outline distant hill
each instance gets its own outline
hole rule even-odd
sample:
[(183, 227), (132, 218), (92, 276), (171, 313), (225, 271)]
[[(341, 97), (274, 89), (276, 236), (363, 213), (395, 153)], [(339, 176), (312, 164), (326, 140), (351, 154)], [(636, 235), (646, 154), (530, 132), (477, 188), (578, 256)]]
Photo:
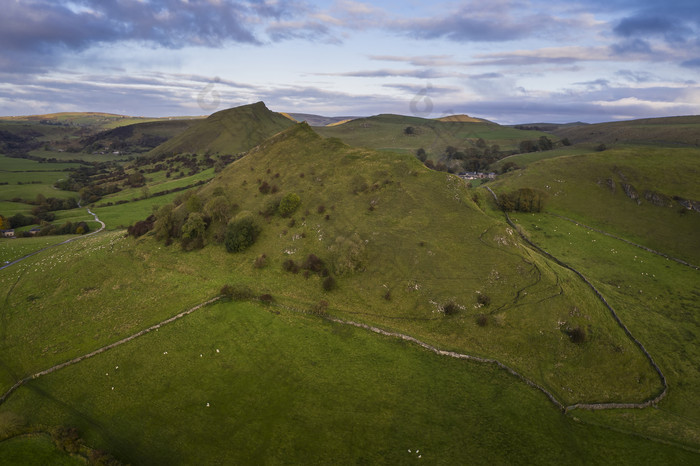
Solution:
[(152, 122), (140, 123), (114, 128), (83, 138), (80, 142), (84, 147), (84, 152), (91, 152), (107, 150), (113, 150), (135, 152), (143, 152), (152, 149), (187, 130), (200, 121), (192, 119), (177, 119), (173, 120), (160, 120)]
[(429, 158), (436, 160), (443, 156), (447, 147), (451, 146), (463, 151), (478, 144), (480, 139), (490, 147), (497, 145), (499, 151), (516, 151), (522, 140), (536, 140), (542, 136), (553, 137), (542, 132), (526, 131), (499, 125), (495, 123), (462, 115), (436, 119), (428, 119), (410, 116), (384, 114), (366, 118), (358, 118), (340, 125), (314, 128), (318, 133), (326, 137), (337, 137), (347, 144), (357, 147), (364, 147), (382, 150), (390, 150), (414, 154), (420, 148), (424, 149)]
[(204, 120), (199, 121), (184, 132), (152, 150), (149, 155), (188, 153), (234, 154), (248, 150), (273, 135), (295, 124), (292, 120), (282, 114), (270, 111), (263, 102), (252, 104), (216, 112)]
[(479, 123), (484, 122), (489, 123), (493, 123), (484, 119), (476, 118), (463, 114), (459, 115), (453, 115), (442, 117), (437, 119), (438, 121), (449, 122), (458, 122)]
[(298, 122), (305, 122), (311, 126), (317, 127), (326, 126), (332, 125), (351, 120), (358, 118), (358, 117), (347, 116), (333, 117), (329, 117), (317, 115), (301, 113), (290, 113), (289, 116)]
[(567, 138), (573, 143), (602, 143), (607, 145), (616, 144), (663, 144), (676, 146), (681, 145), (695, 146), (700, 145), (700, 116), (682, 116), (676, 117), (657, 118), (583, 125), (563, 126), (553, 129), (553, 133), (561, 138)]

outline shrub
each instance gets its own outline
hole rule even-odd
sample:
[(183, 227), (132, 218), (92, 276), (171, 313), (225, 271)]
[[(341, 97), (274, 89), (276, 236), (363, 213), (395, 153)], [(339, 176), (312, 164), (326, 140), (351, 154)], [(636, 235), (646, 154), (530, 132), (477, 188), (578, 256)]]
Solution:
[(491, 298), (487, 295), (481, 294), (479, 294), (477, 298), (477, 303), (485, 307), (489, 306), (491, 302)]
[(322, 315), (327, 315), (327, 310), (329, 305), (328, 301), (324, 300), (320, 301), (310, 309), (313, 314), (324, 316)]
[(322, 283), (323, 290), (327, 291), (331, 291), (334, 290), (337, 286), (335, 279), (330, 275), (324, 279)]
[(240, 252), (251, 246), (256, 240), (261, 230), (250, 214), (242, 214), (232, 221), (228, 225), (224, 242), (228, 252)]
[(568, 328), (565, 332), (569, 337), (572, 343), (579, 344), (585, 342), (587, 337), (585, 329), (579, 326), (572, 328)]
[(453, 301), (450, 301), (443, 306), (443, 308), (445, 315), (454, 315), (458, 313), (460, 309), (459, 310), (459, 306)]
[(299, 268), (298, 264), (296, 264), (294, 260), (290, 259), (286, 259), (283, 263), (282, 265), (283, 269), (284, 270), (288, 272), (295, 273), (295, 274), (299, 272)]
[(318, 257), (314, 254), (309, 254), (303, 263), (302, 268), (311, 272), (320, 274), (325, 268), (324, 262)]
[(390, 301), (392, 299), (391, 292), (390, 290), (386, 290), (386, 291), (383, 297), (384, 297), (385, 300)]
[(258, 299), (264, 304), (270, 304), (274, 302), (274, 298), (269, 294), (261, 294)]
[(476, 321), (477, 325), (481, 327), (485, 327), (488, 323), (488, 316), (484, 314), (481, 314), (477, 316)]
[(273, 196), (266, 201), (261, 211), (259, 211), (259, 214), (267, 218), (273, 216), (277, 212), (281, 202), (281, 198), (278, 196)]
[(271, 187), (268, 183), (267, 181), (263, 181), (261, 185), (259, 187), (259, 192), (263, 194), (266, 194), (270, 193), (271, 189)]
[(254, 295), (251, 289), (245, 285), (238, 284), (234, 285), (224, 285), (220, 292), (224, 297), (236, 300), (244, 300), (252, 298)]
[(266, 254), (262, 254), (255, 259), (254, 264), (254, 268), (259, 269), (265, 267), (267, 264), (267, 258)]
[(295, 193), (289, 193), (282, 198), (279, 203), (277, 210), (282, 217), (288, 217), (295, 212), (301, 203), (300, 197)]

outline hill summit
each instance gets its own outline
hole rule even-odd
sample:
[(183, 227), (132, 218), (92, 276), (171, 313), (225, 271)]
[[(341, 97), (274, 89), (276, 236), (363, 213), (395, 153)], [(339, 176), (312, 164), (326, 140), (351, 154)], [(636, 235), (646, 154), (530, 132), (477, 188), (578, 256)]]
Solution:
[(188, 152), (202, 154), (206, 153), (215, 154), (225, 153), (232, 154), (246, 151), (259, 144), (269, 137), (294, 125), (293, 121), (281, 114), (269, 110), (262, 101), (256, 103), (233, 108), (217, 112), (196, 124), (178, 136), (162, 144), (148, 154), (155, 156), (170, 153), (174, 154)]

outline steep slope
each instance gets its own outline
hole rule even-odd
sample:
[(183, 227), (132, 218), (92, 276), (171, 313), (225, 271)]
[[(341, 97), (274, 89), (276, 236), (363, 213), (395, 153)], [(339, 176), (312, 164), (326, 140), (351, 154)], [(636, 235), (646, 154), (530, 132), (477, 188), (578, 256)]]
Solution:
[(139, 123), (119, 127), (103, 131), (94, 135), (81, 139), (80, 143), (84, 146), (84, 152), (90, 152), (105, 150), (116, 150), (134, 152), (139, 152), (152, 149), (174, 137), (179, 135), (197, 123), (196, 119), (177, 119), (175, 120), (161, 120), (153, 122)]
[[(631, 382), (643, 373), (653, 381), (648, 364), (636, 351), (602, 305), (580, 280), (528, 250), (502, 220), (482, 213), (472, 194), (458, 177), (426, 169), (414, 156), (348, 147), (336, 139), (321, 139), (307, 124), (300, 124), (261, 144), (225, 170), (161, 221), (188, 248), (195, 239), (210, 244), (203, 251), (223, 251), (227, 218), (251, 218), (262, 229), (256, 242), (243, 252), (231, 255), (231, 271), (258, 294), (269, 293), (276, 299), (308, 309), (328, 305), (335, 315), (351, 317), (421, 337), (439, 346), (500, 359), (547, 386), (564, 400), (643, 399), (658, 389), (654, 383), (641, 387)], [(560, 323), (587, 325), (602, 338), (585, 345), (573, 344)], [(202, 213), (211, 219), (205, 234), (193, 234), (191, 229)], [(289, 196), (298, 197), (300, 205), (290, 213), (281, 207)], [(614, 341), (628, 349), (618, 353), (602, 342)], [(326, 290), (326, 275), (333, 276), (338, 290)], [(583, 360), (577, 367), (565, 364), (567, 357)], [(311, 253), (324, 265), (308, 265)], [(218, 206), (236, 206), (223, 214)]]
[(281, 114), (269, 111), (263, 102), (243, 106), (217, 112), (196, 124), (180, 135), (155, 148), (149, 155), (189, 153), (236, 154), (250, 149), (276, 133), (294, 125), (293, 121)]

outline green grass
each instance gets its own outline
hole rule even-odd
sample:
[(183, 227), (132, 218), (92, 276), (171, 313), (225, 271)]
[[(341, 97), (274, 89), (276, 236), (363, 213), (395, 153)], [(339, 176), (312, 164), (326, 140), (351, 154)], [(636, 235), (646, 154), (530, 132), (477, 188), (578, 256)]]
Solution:
[(550, 252), (575, 267), (590, 278), (605, 296), (629, 328), (647, 348), (666, 375), (670, 389), (668, 398), (656, 409), (627, 412), (580, 413), (576, 415), (593, 422), (604, 423), (628, 430), (634, 430), (650, 435), (671, 438), (693, 445), (700, 443), (700, 408), (697, 403), (700, 396), (700, 370), (696, 362), (700, 360), (700, 353), (696, 343), (700, 335), (700, 272), (614, 239), (549, 215), (520, 215), (513, 216), (531, 238)]
[[(500, 177), (491, 186), (498, 192), (506, 192), (522, 187), (536, 188), (550, 193), (545, 209), (552, 212), (562, 214), (652, 248), (697, 264), (700, 263), (700, 252), (697, 233), (700, 229), (700, 213), (689, 211), (680, 215), (681, 206), (671, 200), (675, 196), (700, 201), (700, 186), (697, 182), (697, 177), (700, 172), (700, 153), (699, 149), (677, 148), (631, 147), (583, 155), (538, 161), (530, 165), (523, 171), (516, 171)], [(663, 207), (655, 206), (644, 198), (645, 191), (660, 193), (667, 197), (670, 206)], [(640, 198), (640, 205), (624, 194), (623, 183), (633, 185)], [(606, 185), (610, 179), (616, 184), (614, 192)]]
[(12, 239), (6, 238), (0, 239), (0, 265), (20, 258), (26, 255), (52, 245), (57, 244), (75, 236), (76, 235), (60, 235), (56, 236), (51, 236), (24, 238), (18, 238)]
[(519, 167), (524, 167), (536, 161), (554, 158), (580, 155), (592, 152), (591, 149), (579, 146), (569, 146), (548, 151), (527, 153), (523, 154), (518, 154), (503, 158), (491, 166), (491, 170), (499, 170), (505, 164), (511, 162), (515, 163)]
[(30, 435), (12, 438), (8, 440), (0, 441), (0, 459), (3, 465), (10, 466), (42, 466), (46, 465), (59, 466), (85, 465), (85, 461), (81, 458), (71, 456), (71, 455), (56, 448), (51, 438), (48, 434), (32, 434)]
[(46, 197), (53, 197), (64, 198), (75, 197), (75, 193), (70, 193), (54, 189), (53, 184), (60, 179), (67, 178), (69, 174), (65, 169), (76, 168), (79, 164), (69, 164), (59, 163), (55, 164), (41, 163), (29, 160), (12, 158), (0, 155), (0, 174), (2, 174), (2, 182), (7, 182), (7, 185), (0, 185), (0, 201), (8, 201), (14, 198), (20, 198), (33, 200), (40, 194)]
[(214, 113), (206, 119), (198, 122), (184, 132), (155, 148), (148, 154), (155, 156), (166, 154), (193, 153), (202, 154), (206, 153), (235, 155), (248, 150), (259, 144), (269, 137), (295, 124), (294, 122), (281, 114), (269, 111), (261, 101), (257, 103), (234, 108)]
[[(696, 349), (697, 272), (656, 256), (649, 257), (612, 238), (600, 237), (550, 215), (516, 217), (535, 241), (588, 275), (663, 369), (672, 389), (656, 410), (560, 413), (544, 395), (502, 370), (436, 355), (412, 344), (304, 314), (323, 299), (331, 315), (407, 334), (443, 349), (497, 359), (552, 392), (562, 402), (642, 401), (658, 394), (662, 384), (647, 360), (580, 278), (531, 250), (505, 222), (483, 189), (470, 189), (457, 177), (426, 169), (413, 155), (348, 147), (337, 140), (322, 140), (307, 125), (298, 125), (259, 146), (196, 191), (203, 204), (220, 194), (237, 207), (229, 213), (250, 212), (263, 229), (256, 243), (243, 253), (230, 254), (212, 240), (219, 223), (212, 222), (205, 249), (184, 253), (177, 241), (168, 247), (149, 235), (136, 240), (119, 231), (103, 233), (46, 251), (0, 273), (0, 388), (8, 389), (16, 380), (124, 338), (217, 295), (223, 284), (248, 285), (256, 295), (270, 293), (283, 308), (229, 302), (211, 306), (108, 352), (26, 384), (0, 406), (0, 414), (21, 416), (28, 426), (77, 426), (90, 446), (103, 449), (132, 464), (301, 463), (406, 463), (418, 460), (414, 452), (419, 448), (425, 461), (441, 464), (465, 463), (694, 463), (699, 454), (679, 447), (700, 448), (700, 413), (696, 408), (699, 353)], [(692, 171), (696, 153), (687, 151), (614, 152), (537, 161), (492, 183), (500, 192), (522, 186), (552, 187), (549, 207), (560, 213), (597, 215), (595, 189), (612, 198), (613, 210), (630, 200), (605, 191), (596, 181), (614, 167), (641, 189), (655, 189), (695, 198)], [(112, 227), (146, 217), (166, 196), (95, 210)], [(321, 276), (285, 273), (281, 263), (290, 258), (300, 263), (310, 252), (323, 259), (337, 279), (337, 290), (323, 291)], [(259, 192), (263, 180), (279, 188), (278, 196), (297, 193), (302, 203), (291, 219), (258, 214), (274, 195)], [(359, 270), (343, 273), (345, 239), (358, 237)], [(583, 326), (588, 339), (576, 345), (565, 335), (566, 326)], [(647, 176), (663, 154), (672, 168), (652, 178)], [(455, 315), (446, 316), (440, 308), (451, 301), (459, 306)], [(256, 269), (254, 260), (265, 253), (268, 265)], [(491, 297), (489, 306), (478, 306), (479, 294)]]
[(540, 393), (518, 382), (503, 371), (434, 355), (417, 347), (362, 331), (286, 312), (276, 315), (256, 305), (231, 303), (212, 306), (117, 349), (33, 382), (21, 389), (0, 410), (28, 413), (27, 421), (77, 426), (91, 445), (108, 450), (123, 461), (134, 464), (301, 463), (347, 463), (392, 464), (420, 462), (451, 464), (468, 461), (474, 464), (580, 462), (693, 462), (698, 456), (676, 448), (578, 423), (555, 410)]
[[(347, 144), (356, 147), (363, 147), (382, 150), (391, 150), (413, 154), (422, 147), (431, 158), (438, 159), (444, 152), (447, 145), (463, 149), (468, 139), (473, 142), (482, 137), (489, 146), (496, 144), (503, 150), (515, 150), (522, 140), (536, 140), (541, 136), (552, 136), (540, 132), (519, 130), (487, 122), (445, 122), (436, 120), (396, 115), (380, 115), (367, 118), (358, 119), (336, 126), (313, 128), (323, 137), (337, 137)], [(407, 126), (415, 127), (415, 134), (407, 135), (403, 132)]]

